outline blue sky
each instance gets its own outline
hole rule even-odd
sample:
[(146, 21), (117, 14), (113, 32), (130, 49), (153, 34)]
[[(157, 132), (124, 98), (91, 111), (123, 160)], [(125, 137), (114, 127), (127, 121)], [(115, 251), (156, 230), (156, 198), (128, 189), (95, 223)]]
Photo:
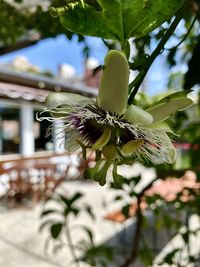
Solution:
[[(19, 50), (3, 56), (0, 56), (0, 62), (11, 62), (16, 56), (21, 55), (26, 56), (31, 63), (40, 66), (42, 70), (51, 70), (55, 75), (58, 71), (58, 66), (63, 63), (66, 63), (73, 66), (76, 70), (76, 74), (80, 76), (83, 74), (84, 62), (83, 51), (84, 43), (78, 43), (76, 35), (70, 42), (64, 35), (60, 35), (55, 38), (50, 38), (43, 40), (32, 46), (24, 49)], [(155, 94), (165, 90), (167, 81), (167, 72), (169, 71), (166, 66), (164, 57), (158, 57), (152, 66), (149, 72), (147, 82), (147, 92), (154, 95)], [(106, 53), (106, 48), (100, 38), (91, 37), (87, 37), (86, 41), (88, 45), (91, 49), (91, 54), (90, 56), (95, 58), (101, 63), (103, 63), (103, 59)]]
[[(55, 38), (50, 38), (43, 40), (32, 46), (27, 48), (16, 51), (0, 57), (0, 62), (11, 62), (16, 56), (21, 55), (26, 56), (31, 63), (40, 66), (44, 70), (50, 70), (55, 73), (59, 72), (58, 71), (58, 66), (63, 63), (66, 63), (75, 67), (77, 75), (81, 75), (83, 72), (83, 66), (84, 62), (83, 51), (84, 43), (78, 43), (76, 35), (70, 42), (64, 35), (60, 35)], [(106, 53), (106, 48), (101, 40), (101, 39), (93, 37), (89, 37), (85, 39), (87, 43), (91, 49), (91, 57), (98, 59), (101, 64)]]

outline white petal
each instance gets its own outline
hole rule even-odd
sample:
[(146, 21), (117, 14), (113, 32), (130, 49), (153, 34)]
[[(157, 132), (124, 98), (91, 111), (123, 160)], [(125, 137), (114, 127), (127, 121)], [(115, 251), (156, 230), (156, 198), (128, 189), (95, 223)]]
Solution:
[(45, 104), (49, 110), (50, 109), (55, 108), (59, 106), (70, 107), (77, 106), (81, 106), (83, 107), (90, 104), (94, 104), (95, 102), (90, 98), (76, 94), (70, 93), (52, 93), (48, 95), (45, 101)]

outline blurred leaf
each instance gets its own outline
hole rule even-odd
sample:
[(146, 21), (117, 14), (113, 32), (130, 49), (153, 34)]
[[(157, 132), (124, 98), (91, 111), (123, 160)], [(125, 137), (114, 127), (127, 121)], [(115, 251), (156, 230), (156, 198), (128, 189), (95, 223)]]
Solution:
[(58, 251), (62, 249), (64, 246), (64, 244), (60, 243), (59, 244), (55, 244), (53, 247), (53, 252), (54, 254), (58, 253)]
[(57, 239), (61, 232), (63, 225), (62, 223), (58, 223), (51, 225), (50, 232), (51, 230), (51, 234), (54, 239)]
[(50, 214), (55, 213), (60, 213), (62, 212), (55, 209), (48, 209), (50, 210), (45, 210), (41, 213), (41, 217), (43, 217)]
[(189, 239), (189, 235), (190, 235), (189, 231), (185, 231), (187, 232), (181, 233), (181, 235), (186, 245), (187, 243), (188, 245)]
[(117, 195), (116, 197), (115, 195), (114, 201), (118, 201), (123, 200), (123, 196), (121, 195)]
[(60, 194), (59, 196), (62, 201), (65, 205), (69, 207), (73, 205), (72, 204), (82, 197), (83, 195), (82, 193), (78, 192), (76, 193), (71, 197), (67, 198)]
[(82, 197), (83, 197), (83, 194), (79, 192), (78, 192), (74, 194), (70, 200), (70, 204), (72, 204)]
[(130, 204), (125, 205), (122, 209), (122, 212), (125, 217), (128, 218), (129, 218), (129, 214)]
[(175, 58), (177, 50), (177, 48), (175, 47), (171, 49), (170, 50), (168, 54), (167, 59), (167, 60), (170, 66), (171, 67), (175, 65), (176, 65), (176, 61)]
[(178, 249), (174, 249), (173, 251), (169, 253), (164, 257), (163, 262), (171, 265), (175, 262), (173, 261), (175, 254), (180, 250)]
[(93, 238), (93, 234), (91, 230), (87, 227), (86, 226), (82, 226), (82, 227), (86, 233), (89, 238), (91, 245), (94, 246)]
[(200, 70), (200, 39), (199, 37), (198, 42), (192, 54), (192, 56), (188, 63), (188, 70), (186, 74), (185, 73), (185, 78), (184, 89), (186, 90), (191, 89), (194, 85), (199, 84), (200, 84), (200, 74), (199, 76)]
[(142, 261), (144, 264), (144, 266), (150, 266), (152, 264), (153, 258), (153, 254), (151, 250), (147, 248), (145, 249), (141, 249), (139, 252), (139, 256)]
[(91, 206), (87, 205), (85, 205), (85, 210), (94, 221), (95, 219), (95, 215), (93, 211)]
[(65, 216), (68, 216), (70, 213), (75, 215), (76, 216), (79, 214), (80, 210), (80, 209), (75, 207), (69, 206), (67, 207), (66, 207), (64, 212)]
[(110, 262), (113, 258), (113, 249), (111, 246), (105, 245), (100, 245), (98, 246), (93, 246), (88, 249), (87, 250), (85, 253), (85, 258), (84, 256), (85, 261), (91, 264), (92, 262), (93, 266), (108, 266), (108, 262)]

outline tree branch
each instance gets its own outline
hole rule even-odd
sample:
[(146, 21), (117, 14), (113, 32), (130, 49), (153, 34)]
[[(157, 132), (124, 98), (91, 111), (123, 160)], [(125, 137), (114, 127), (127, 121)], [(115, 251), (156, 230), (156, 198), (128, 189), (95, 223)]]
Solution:
[(163, 50), (165, 45), (174, 32), (180, 21), (182, 20), (184, 7), (182, 7), (176, 14), (175, 18), (166, 32), (163, 36), (156, 48), (153, 52), (149, 58), (147, 62), (147, 65), (143, 68), (135, 79), (130, 85), (131, 91), (129, 96), (128, 103), (129, 105), (133, 102), (134, 98), (138, 91), (149, 69), (154, 61), (157, 57)]
[(125, 260), (124, 263), (119, 267), (127, 267), (135, 261), (137, 257), (139, 248), (142, 226), (143, 222), (143, 218), (141, 206), (142, 201), (145, 191), (149, 189), (156, 180), (160, 178), (158, 178), (157, 177), (151, 181), (148, 185), (143, 188), (141, 192), (137, 195), (137, 205), (136, 220), (136, 224), (133, 241), (132, 250), (130, 254)]

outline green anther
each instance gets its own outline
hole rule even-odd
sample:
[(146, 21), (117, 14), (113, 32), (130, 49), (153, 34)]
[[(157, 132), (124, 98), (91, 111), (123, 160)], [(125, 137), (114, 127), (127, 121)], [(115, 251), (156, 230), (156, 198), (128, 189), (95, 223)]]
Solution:
[(102, 152), (105, 158), (109, 160), (111, 160), (115, 158), (117, 154), (117, 150), (116, 145), (112, 144), (107, 144), (109, 145), (104, 146), (102, 150)]
[(102, 134), (98, 140), (93, 144), (92, 149), (93, 150), (97, 150), (101, 149), (109, 142), (111, 135), (111, 130), (109, 128), (105, 128)]
[(49, 10), (49, 12), (52, 17), (57, 17), (63, 14), (64, 14), (65, 10), (66, 12), (66, 7), (50, 7)]
[(132, 140), (130, 141), (124, 145), (123, 146), (121, 150), (125, 155), (128, 155), (133, 153), (144, 144), (144, 140)]
[(120, 115), (124, 114), (127, 108), (128, 95), (129, 73), (129, 67), (127, 59), (124, 53), (119, 51), (114, 50), (110, 50), (107, 54), (104, 61), (105, 68), (104, 69), (101, 78), (99, 92), (97, 98), (97, 102), (98, 106), (104, 109), (104, 110), (119, 114)]

